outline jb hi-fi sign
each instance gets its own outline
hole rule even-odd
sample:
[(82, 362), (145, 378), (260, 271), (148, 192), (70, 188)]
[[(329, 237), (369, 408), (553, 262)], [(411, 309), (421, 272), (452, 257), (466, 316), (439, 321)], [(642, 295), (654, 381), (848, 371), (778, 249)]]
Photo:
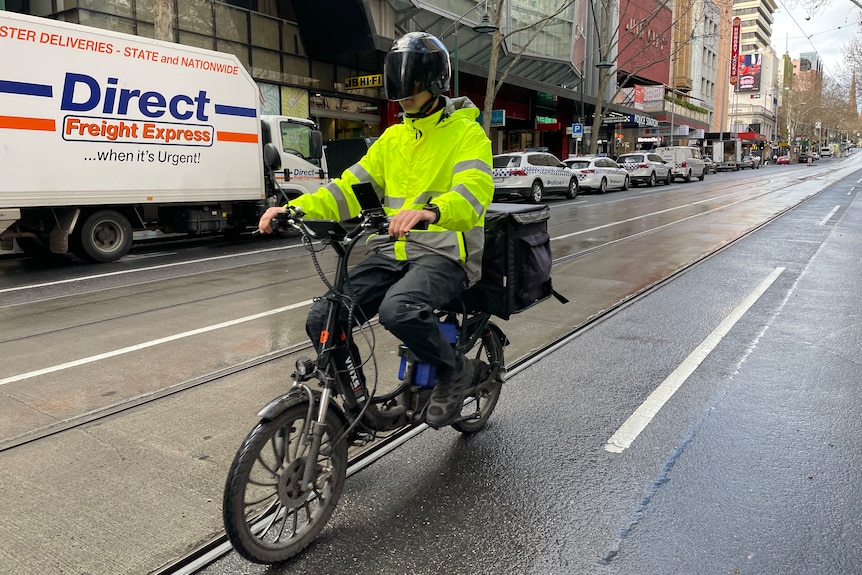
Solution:
[(383, 85), (383, 74), (376, 74), (372, 75), (345, 78), (344, 83), (344, 87), (349, 90), (356, 89), (382, 87)]

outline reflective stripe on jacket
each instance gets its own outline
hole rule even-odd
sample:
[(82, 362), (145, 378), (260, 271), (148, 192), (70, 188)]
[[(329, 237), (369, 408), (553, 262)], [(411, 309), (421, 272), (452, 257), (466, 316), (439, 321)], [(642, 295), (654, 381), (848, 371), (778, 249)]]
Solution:
[(388, 238), (370, 237), (367, 243), (376, 251), (402, 260), (432, 253), (439, 254), (462, 263), (471, 284), (480, 279), (484, 233), (484, 216), (494, 194), (491, 173), (492, 157), (490, 141), (476, 120), (480, 111), (467, 97), (452, 99), (445, 98), (445, 108), (425, 118), (404, 118), (404, 123), (388, 127), (359, 162), (346, 169), (341, 176), (312, 194), (307, 194), (289, 202), (293, 206), (301, 206), (306, 214), (314, 218), (344, 220), (357, 216), (360, 208), (351, 186), (361, 182), (370, 182), (380, 198), (386, 212), (390, 217), (402, 209), (421, 209), (427, 204), (435, 204), (440, 210), (440, 220), (425, 231), (411, 231), (408, 237), (392, 242)]

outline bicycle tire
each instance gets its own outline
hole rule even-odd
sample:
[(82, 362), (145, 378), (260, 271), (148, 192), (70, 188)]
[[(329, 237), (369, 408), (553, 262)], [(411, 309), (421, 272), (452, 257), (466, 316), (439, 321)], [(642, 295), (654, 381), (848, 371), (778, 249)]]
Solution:
[(272, 420), (261, 420), (246, 438), (231, 464), (226, 483), (223, 502), (223, 521), (229, 540), (240, 555), (252, 562), (266, 564), (278, 563), (293, 557), (314, 540), (329, 519), (337, 504), (343, 489), (347, 467), (347, 442), (342, 438), (333, 445), (342, 433), (341, 419), (332, 410), (328, 412), (317, 465), (319, 472), (313, 489), (303, 490), (299, 486), (306, 461), (304, 453), (308, 448), (299, 442), (308, 416), (308, 403), (304, 402), (287, 409)]
[(469, 358), (473, 351), (476, 351), (475, 359), (482, 359), (483, 351), (485, 356), (484, 360), (488, 366), (499, 365), (501, 369), (497, 370), (497, 377), (493, 376), (493, 370), (485, 371), (490, 377), (478, 385), (476, 391), (467, 398), (473, 400), (466, 403), (462, 408), (460, 420), (452, 424), (452, 427), (463, 434), (469, 434), (474, 433), (484, 428), (498, 401), (503, 383), (503, 374), (505, 370), (505, 364), (503, 356), (503, 343), (498, 333), (493, 330), (489, 330), (466, 355)]

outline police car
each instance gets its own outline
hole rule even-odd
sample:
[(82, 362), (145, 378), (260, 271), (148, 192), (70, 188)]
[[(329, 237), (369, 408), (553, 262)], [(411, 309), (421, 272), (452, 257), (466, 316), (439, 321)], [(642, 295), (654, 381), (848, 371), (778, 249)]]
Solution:
[(552, 154), (544, 152), (513, 152), (493, 156), (494, 200), (510, 198), (525, 199), (536, 203), (540, 203), (545, 194), (559, 193), (572, 200), (579, 194), (579, 185), (577, 175)]

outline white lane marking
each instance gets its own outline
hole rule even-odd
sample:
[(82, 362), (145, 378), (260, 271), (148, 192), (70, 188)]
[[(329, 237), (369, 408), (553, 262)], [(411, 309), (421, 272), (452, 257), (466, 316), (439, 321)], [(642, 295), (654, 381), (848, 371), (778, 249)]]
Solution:
[(608, 452), (620, 453), (629, 447), (681, 385), (695, 370), (739, 320), (773, 283), (786, 268), (778, 267), (724, 319), (719, 325), (649, 396), (612, 436), (604, 447)]
[(819, 222), (819, 225), (825, 225), (835, 214), (840, 208), (840, 205), (836, 205), (832, 210), (824, 219)]
[(141, 343), (131, 346), (45, 368), (0, 379), (0, 386), (79, 366), (141, 350), (162, 344), (224, 328), (278, 314), (311, 304), (314, 300), (307, 300), (286, 306), (208, 326)]
[(246, 256), (251, 255), (295, 248), (300, 246), (292, 245), (258, 250), (236, 254), (217, 256), (167, 264), (156, 265), (144, 268), (131, 269), (62, 280), (37, 284), (32, 284), (9, 288), (0, 289), (0, 294), (11, 292), (59, 285), (109, 277), (156, 270), (192, 264)]

